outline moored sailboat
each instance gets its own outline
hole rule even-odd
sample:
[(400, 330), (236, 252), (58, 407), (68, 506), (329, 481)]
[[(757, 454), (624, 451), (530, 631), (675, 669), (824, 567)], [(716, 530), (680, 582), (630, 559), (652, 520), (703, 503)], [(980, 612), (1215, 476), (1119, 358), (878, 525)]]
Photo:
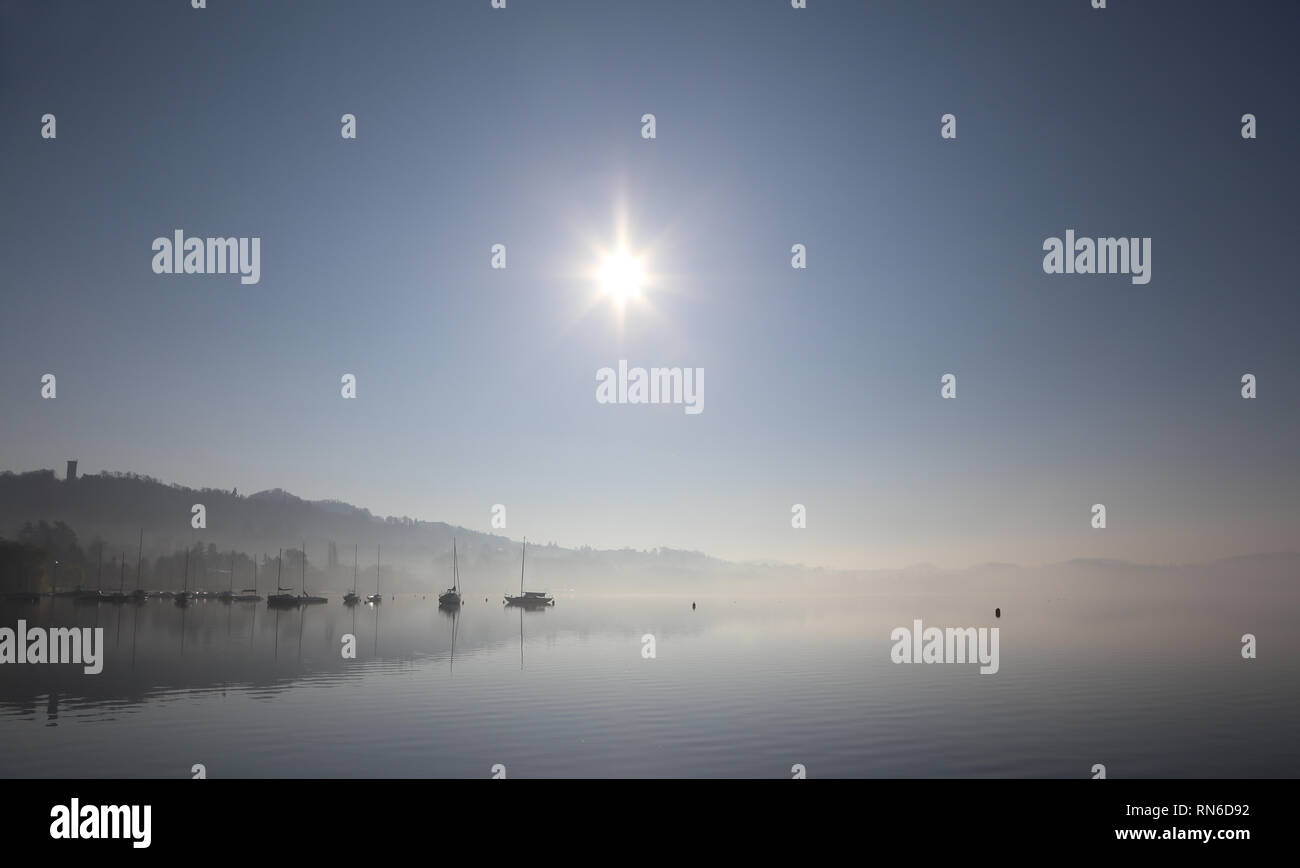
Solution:
[(354, 606), (362, 600), (357, 593), (357, 567), (358, 545), (354, 543), (354, 586), (351, 592), (345, 594), (343, 600), (344, 604), (349, 607)]
[(521, 590), (518, 596), (505, 594), (505, 605), (533, 608), (554, 605), (554, 599), (544, 592), (524, 590), (524, 563), (526, 556), (526, 537), (523, 541), (523, 552), (521, 556)]
[(253, 587), (244, 589), (233, 597), (233, 601), (244, 602), (259, 602), (263, 599), (261, 595), (257, 593), (257, 562), (255, 558), (253, 560)]
[(449, 608), (460, 607), (462, 600), (459, 586), (458, 575), (458, 565), (456, 543), (455, 537), (453, 540), (453, 586), (439, 596), (438, 601), (440, 607)]
[(186, 552), (185, 571), (182, 591), (175, 595), (175, 603), (179, 606), (187, 606), (191, 596), (188, 590), (188, 578), (189, 548), (187, 547)]
[(137, 559), (137, 568), (136, 585), (135, 589), (130, 596), (133, 602), (143, 603), (149, 594), (140, 587), (141, 579), (142, 551), (143, 533), (143, 529), (141, 529), (140, 534)]
[(280, 549), (277, 556), (277, 593), (268, 595), (267, 600), (268, 607), (288, 607), (298, 605), (298, 600), (295, 594), (284, 592), (293, 590), (284, 588), (281, 584), (282, 572), (283, 550)]
[(120, 558), (119, 581), (119, 589), (103, 596), (106, 602), (120, 604), (126, 602), (129, 598), (124, 589), (125, 553)]
[(382, 602), (382, 596), (379, 592), (379, 583), (381, 567), (380, 568), (381, 551), (381, 547), (377, 547), (377, 564), (376, 587), (376, 593), (368, 596), (365, 602), (377, 605)]
[(95, 590), (85, 590), (78, 588), (74, 595), (77, 601), (93, 602), (97, 602), (103, 599), (102, 584), (102, 553), (103, 545), (101, 541), (98, 550), (97, 587)]
[(307, 560), (306, 556), (305, 541), (302, 548), (302, 589), (298, 599), (301, 604), (311, 604), (326, 603), (328, 598), (307, 594), (305, 586), (305, 575)]
[(235, 569), (235, 551), (232, 549), (230, 562), (228, 590), (217, 593), (217, 598), (221, 601), (227, 603), (232, 602), (235, 596), (233, 586), (233, 581)]

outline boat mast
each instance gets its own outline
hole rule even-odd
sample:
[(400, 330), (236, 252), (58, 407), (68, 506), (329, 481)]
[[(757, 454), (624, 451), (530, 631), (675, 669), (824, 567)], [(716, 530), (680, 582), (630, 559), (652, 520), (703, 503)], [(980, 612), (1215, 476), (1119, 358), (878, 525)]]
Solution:
[(233, 580), (235, 561), (235, 552), (236, 551), (232, 550), (231, 558), (230, 575), (230, 583), (229, 588), (232, 595), (233, 595)]
[(283, 590), (281, 579), (282, 573), (282, 548), (278, 550), (277, 559), (277, 592), (282, 592)]
[(140, 590), (141, 569), (142, 547), (143, 530), (141, 527), (140, 534), (137, 563), (137, 579), (136, 590)]
[(187, 591), (188, 585), (188, 566), (190, 550), (187, 546), (185, 565), (185, 572), (183, 582), (183, 591)]
[(458, 567), (456, 543), (456, 539), (453, 537), (453, 591), (458, 591)]
[(379, 581), (381, 569), (380, 565), (381, 561), (381, 553), (382, 547), (377, 545), (377, 565), (376, 588), (376, 596), (378, 596), (379, 590)]
[(120, 566), (119, 591), (119, 595), (123, 592), (124, 586), (125, 553), (122, 555)]
[(357, 588), (357, 557), (359, 544), (354, 544), (354, 587), (353, 594), (355, 595)]
[(521, 554), (521, 589), (520, 593), (522, 597), (524, 593), (524, 563), (526, 556), (526, 536), (523, 540), (523, 550)]
[(99, 546), (99, 551), (97, 573), (97, 588), (102, 590), (102, 549), (103, 543), (101, 542)]
[(302, 561), (302, 592), (305, 597), (305, 572), (306, 562), (305, 539), (302, 546), (302, 552), (303, 556)]

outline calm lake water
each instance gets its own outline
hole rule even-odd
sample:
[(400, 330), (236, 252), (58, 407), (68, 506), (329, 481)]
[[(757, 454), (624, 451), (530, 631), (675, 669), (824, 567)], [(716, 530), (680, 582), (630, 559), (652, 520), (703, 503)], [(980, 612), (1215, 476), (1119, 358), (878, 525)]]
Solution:
[[(885, 588), (855, 595), (748, 598), (690, 597), (597, 597), (560, 594), (555, 607), (535, 613), (503, 608), (498, 597), (470, 599), (454, 618), (417, 594), (347, 610), (335, 594), (328, 604), (276, 612), (262, 604), (198, 601), (183, 610), (167, 599), (117, 606), (56, 599), (0, 607), (0, 625), (102, 626), (107, 653), (103, 674), (87, 677), (78, 666), (0, 665), (0, 776), (187, 777), (199, 762), (211, 777), (489, 777), (494, 764), (506, 765), (508, 777), (788, 777), (797, 762), (813, 777), (964, 776), (1090, 777), (1092, 765), (1103, 762), (1110, 777), (1300, 776), (1300, 661), (1293, 629), (1299, 609), (1294, 593), (1201, 593), (1194, 588), (1148, 587), (1100, 593), (1074, 584), (1018, 584), (991, 593), (987, 588)], [(1000, 672), (983, 676), (974, 665), (895, 665), (889, 632), (916, 619), (930, 626), (999, 626)], [(1241, 634), (1259, 636), (1259, 659), (1241, 659)], [(341, 636), (356, 635), (357, 659), (342, 659)], [(655, 659), (642, 657), (644, 634), (655, 635)]]

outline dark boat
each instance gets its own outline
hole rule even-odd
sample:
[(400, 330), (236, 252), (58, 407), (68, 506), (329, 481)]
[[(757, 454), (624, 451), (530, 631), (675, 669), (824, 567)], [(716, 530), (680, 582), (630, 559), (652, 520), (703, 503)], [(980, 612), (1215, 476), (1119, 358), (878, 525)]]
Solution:
[(553, 605), (555, 600), (544, 592), (523, 590), (524, 574), (524, 563), (526, 556), (526, 537), (523, 542), (523, 552), (521, 556), (521, 591), (519, 596), (505, 595), (505, 604), (509, 606), (517, 606), (527, 608), (538, 608)]
[(241, 593), (234, 595), (233, 600), (239, 602), (260, 602), (263, 598), (257, 592), (257, 561), (253, 558), (253, 578), (254, 580), (252, 588), (242, 589)]
[(125, 554), (121, 558), (119, 573), (119, 589), (104, 596), (106, 602), (117, 604), (122, 604), (128, 601), (130, 597), (124, 590), (124, 582)]
[(305, 540), (302, 549), (302, 560), (303, 564), (302, 575), (302, 591), (298, 597), (300, 604), (313, 604), (328, 603), (327, 598), (308, 594), (305, 588), (306, 550), (305, 551)]
[(456, 544), (455, 538), (453, 538), (453, 584), (452, 588), (448, 589), (438, 597), (438, 603), (440, 607), (447, 608), (456, 608), (460, 606), (462, 602), (458, 579), (458, 566)]
[(361, 598), (357, 593), (357, 564), (358, 546), (354, 543), (354, 586), (351, 592), (345, 594), (343, 600), (344, 604), (349, 607), (354, 606), (361, 602)]
[(136, 586), (130, 597), (131, 601), (138, 603), (142, 603), (148, 598), (148, 593), (140, 587), (141, 575), (142, 549), (143, 529), (141, 529), (138, 549)]
[(227, 603), (232, 602), (235, 596), (233, 585), (233, 580), (235, 568), (235, 551), (232, 549), (229, 573), (229, 581), (228, 590), (219, 592), (216, 596), (221, 601)]
[(291, 593), (284, 593), (293, 589), (286, 589), (280, 584), (282, 573), (282, 558), (283, 550), (280, 548), (277, 558), (277, 589), (278, 593), (274, 594), (268, 595), (267, 600), (268, 607), (293, 607), (299, 604), (297, 596)]
[(182, 591), (174, 595), (175, 604), (179, 606), (187, 606), (191, 596), (188, 590), (188, 575), (189, 549), (187, 546), (186, 554), (185, 571)]

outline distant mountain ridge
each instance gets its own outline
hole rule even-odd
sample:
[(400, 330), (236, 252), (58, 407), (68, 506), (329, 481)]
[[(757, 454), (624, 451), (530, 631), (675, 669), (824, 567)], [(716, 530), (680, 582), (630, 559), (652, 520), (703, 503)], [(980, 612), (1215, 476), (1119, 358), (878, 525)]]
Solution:
[[(164, 556), (197, 544), (224, 552), (235, 550), (255, 558), (305, 546), (311, 567), (329, 567), (329, 586), (351, 585), (353, 545), (358, 547), (359, 572), (372, 571), (380, 548), (386, 577), (390, 569), (399, 571), (390, 589), (439, 590), (450, 581), (450, 556), (454, 537), (467, 579), (477, 572), (492, 574), (491, 593), (517, 586), (521, 543), (506, 536), (406, 517), (380, 517), (363, 508), (337, 500), (309, 501), (278, 488), (243, 495), (232, 489), (196, 489), (132, 473), (105, 472), (80, 476), (71, 482), (57, 478), (53, 469), (0, 473), (0, 538), (17, 539), (25, 525), (41, 521), (62, 522), (75, 531), (82, 547), (102, 538), (109, 552), (135, 555), (139, 532), (143, 527), (145, 558)], [(652, 551), (575, 549), (529, 542), (529, 583), (562, 580), (595, 572), (607, 575), (653, 568), (695, 572), (713, 570), (726, 563), (699, 553), (660, 548)], [(192, 506), (204, 505), (206, 528), (191, 528)]]
[[(139, 531), (144, 528), (144, 558), (168, 557), (199, 544), (211, 559), (235, 551), (265, 565), (281, 548), (290, 553), (306, 546), (310, 582), (331, 590), (352, 586), (352, 546), (358, 546), (358, 573), (373, 583), (377, 548), (381, 548), (386, 590), (435, 591), (449, 583), (452, 539), (456, 541), (469, 594), (481, 589), (487, 597), (518, 586), (520, 542), (503, 535), (406, 517), (377, 516), (367, 509), (334, 499), (309, 501), (277, 487), (246, 495), (223, 489), (197, 489), (132, 473), (105, 472), (81, 476), (69, 483), (48, 469), (24, 472), (0, 472), (0, 539), (18, 539), (28, 523), (62, 522), (72, 529), (84, 551), (102, 539), (109, 557), (135, 557)], [(834, 570), (768, 561), (728, 562), (696, 551), (571, 548), (529, 543), (528, 584), (553, 589), (614, 587), (649, 592), (700, 587), (700, 583), (734, 578), (752, 586), (800, 590), (811, 587), (847, 589), (874, 580), (923, 582), (929, 579), (998, 574), (1031, 576), (1056, 570), (1140, 574), (1173, 567), (1102, 558), (1079, 558), (1036, 567), (994, 562), (950, 570), (923, 563), (897, 569)], [(1300, 552), (1279, 552), (1232, 556), (1211, 563), (1178, 567), (1210, 573), (1244, 567), (1293, 572), (1300, 563)], [(206, 509), (206, 529), (191, 528), (192, 506), (200, 502)]]

